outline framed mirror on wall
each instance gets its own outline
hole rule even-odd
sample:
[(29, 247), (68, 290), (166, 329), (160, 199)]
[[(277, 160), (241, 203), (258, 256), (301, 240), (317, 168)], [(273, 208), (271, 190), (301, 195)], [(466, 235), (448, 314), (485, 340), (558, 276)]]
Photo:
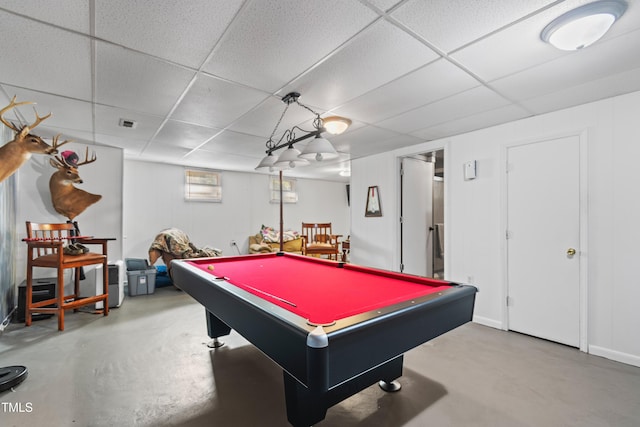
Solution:
[(369, 186), (367, 193), (367, 197), (365, 213), (365, 217), (381, 217), (382, 215), (378, 186)]

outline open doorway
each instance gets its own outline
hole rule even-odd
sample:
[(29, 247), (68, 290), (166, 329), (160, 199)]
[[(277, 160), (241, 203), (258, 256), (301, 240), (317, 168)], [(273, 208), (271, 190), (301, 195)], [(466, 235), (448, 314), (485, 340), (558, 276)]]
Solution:
[(400, 192), (401, 196), (400, 207), (400, 263), (400, 271), (405, 273), (437, 278), (444, 278), (444, 250), (445, 246), (444, 235), (444, 182), (445, 177), (444, 164), (444, 150), (438, 150), (422, 154), (409, 156), (401, 158)]

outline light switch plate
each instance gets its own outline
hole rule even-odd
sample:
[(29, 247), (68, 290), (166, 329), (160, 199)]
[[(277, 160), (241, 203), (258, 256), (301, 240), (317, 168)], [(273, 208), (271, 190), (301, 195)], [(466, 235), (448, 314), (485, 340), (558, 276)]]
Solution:
[(475, 160), (464, 163), (464, 179), (467, 180), (471, 180), (476, 178), (476, 161)]

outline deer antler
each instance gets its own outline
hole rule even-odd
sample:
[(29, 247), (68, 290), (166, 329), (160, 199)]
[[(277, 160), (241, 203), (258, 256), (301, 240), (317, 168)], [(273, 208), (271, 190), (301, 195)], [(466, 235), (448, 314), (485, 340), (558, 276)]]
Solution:
[(78, 167), (86, 164), (91, 163), (97, 160), (97, 157), (94, 151), (92, 154), (92, 158), (90, 160), (89, 158), (88, 151), (88, 147), (86, 147), (85, 159), (86, 160), (77, 164)]
[[(20, 105), (33, 104), (33, 102), (26, 101), (17, 103), (15, 101), (17, 96), (14, 96), (11, 101), (9, 105), (0, 110), (0, 121), (8, 127), (16, 132), (20, 132), (22, 130), (11, 122), (8, 121), (3, 117), (4, 113)], [(39, 118), (40, 120), (36, 122), (36, 126), (41, 121), (47, 118), (50, 114), (43, 118)], [(38, 118), (37, 112), (36, 115)]]
[(25, 126), (27, 128), (30, 130), (32, 130), (39, 124), (43, 121), (50, 117), (52, 113), (47, 114), (46, 116), (40, 117), (37, 112), (34, 106), (34, 111), (36, 116), (36, 120), (33, 124)]
[(66, 140), (61, 143), (58, 143), (58, 140), (61, 135), (60, 133), (52, 138), (52, 143), (53, 143), (52, 147), (52, 151), (57, 151), (57, 149), (61, 146), (65, 144), (74, 141), (72, 140)]
[(57, 153), (56, 145), (63, 145), (57, 143), (57, 136), (53, 147), (47, 144), (43, 139), (36, 135), (31, 134), (30, 130), (38, 125), (44, 120), (51, 116), (51, 113), (42, 117), (35, 111), (36, 119), (33, 124), (29, 125), (19, 126), (5, 119), (3, 116), (6, 112), (18, 106), (26, 104), (34, 104), (31, 102), (16, 102), (16, 96), (14, 96), (8, 105), (0, 110), (0, 121), (15, 132), (14, 138), (10, 141), (0, 147), (0, 175), (0, 182), (10, 176), (28, 160), (31, 158), (32, 154), (46, 154), (48, 155)]
[(70, 167), (64, 160), (61, 156), (51, 156), (54, 158), (50, 158), (50, 163), (53, 167), (58, 168), (66, 168)]

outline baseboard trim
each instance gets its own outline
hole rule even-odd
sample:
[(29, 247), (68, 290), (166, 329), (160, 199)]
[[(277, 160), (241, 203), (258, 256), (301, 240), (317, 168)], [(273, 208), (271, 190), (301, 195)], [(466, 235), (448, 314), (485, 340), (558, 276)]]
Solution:
[(590, 345), (589, 344), (588, 349), (590, 354), (603, 357), (609, 359), (619, 362), (635, 366), (640, 368), (640, 356), (630, 354), (621, 352), (598, 346)]
[[(638, 367), (640, 367), (640, 356), (609, 349), (601, 346), (589, 345), (588, 348), (588, 353), (592, 355), (606, 358), (618, 362)], [(480, 316), (474, 316), (472, 320), (474, 323), (502, 330), (502, 323), (493, 319)]]
[(493, 319), (488, 318), (479, 316), (473, 316), (472, 322), (497, 329), (502, 329), (502, 323)]

